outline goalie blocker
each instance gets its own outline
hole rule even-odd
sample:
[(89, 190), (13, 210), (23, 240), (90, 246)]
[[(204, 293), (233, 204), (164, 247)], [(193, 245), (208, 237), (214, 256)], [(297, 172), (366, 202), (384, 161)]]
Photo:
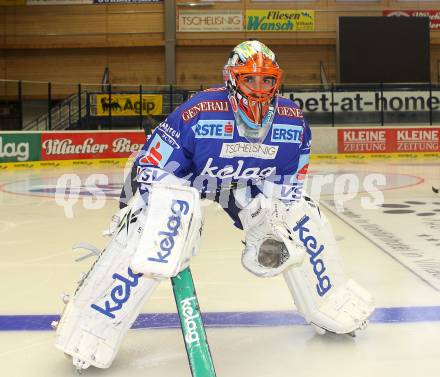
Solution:
[(109, 368), (117, 353), (123, 337), (137, 317), (143, 305), (161, 280), (175, 276), (188, 266), (190, 259), (197, 252), (202, 222), (198, 191), (190, 187), (154, 184), (149, 187), (148, 197), (143, 198), (138, 192), (128, 205), (126, 212), (107, 247), (102, 251), (86, 276), (80, 282), (73, 296), (67, 304), (56, 329), (56, 347), (72, 356), (74, 365), (80, 370), (92, 365), (101, 368)]
[(242, 256), (242, 263), (246, 269), (260, 277), (271, 277), (282, 273), (299, 312), (315, 329), (321, 335), (327, 331), (339, 334), (349, 334), (366, 327), (368, 318), (372, 314), (374, 307), (371, 295), (362, 287), (346, 276), (341, 267), (336, 242), (329, 223), (316, 204), (309, 197), (303, 197), (299, 202), (287, 206), (277, 199), (268, 199), (260, 195), (241, 211), (239, 216), (246, 232), (246, 246)]

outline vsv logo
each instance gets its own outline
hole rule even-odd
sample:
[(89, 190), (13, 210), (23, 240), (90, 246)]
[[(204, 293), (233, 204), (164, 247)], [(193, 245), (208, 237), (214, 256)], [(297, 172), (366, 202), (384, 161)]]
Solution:
[(94, 304), (90, 306), (95, 310), (113, 319), (115, 318), (115, 314), (113, 312), (119, 311), (122, 307), (125, 302), (129, 299), (131, 293), (131, 289), (137, 286), (139, 282), (139, 278), (143, 275), (140, 273), (136, 274), (128, 267), (128, 278), (118, 274), (119, 273), (113, 273), (112, 278), (122, 283), (114, 286), (110, 293), (111, 301), (107, 299), (104, 303), (104, 308)]
[(327, 275), (325, 275), (326, 268), (322, 259), (318, 258), (324, 249), (323, 244), (318, 247), (318, 243), (315, 237), (311, 235), (305, 236), (311, 231), (305, 226), (310, 219), (306, 214), (297, 223), (293, 229), (294, 232), (299, 232), (299, 238), (306, 248), (306, 250), (310, 257), (310, 263), (312, 264), (314, 273), (316, 275), (318, 282), (316, 285), (317, 292), (320, 297), (324, 296), (332, 287), (330, 279)]
[(170, 256), (175, 244), (175, 238), (177, 234), (181, 224), (181, 216), (187, 214), (189, 209), (189, 203), (183, 200), (173, 200), (171, 206), (171, 211), (172, 213), (168, 219), (167, 224), (167, 231), (159, 231), (158, 235), (162, 238), (159, 244), (160, 250), (156, 252), (158, 257), (149, 257), (148, 260), (153, 262), (164, 263), (168, 263), (167, 258)]
[(281, 190), (280, 193), (280, 197), (282, 200), (295, 201), (299, 200), (301, 198), (302, 190), (302, 185), (295, 184), (292, 184), (288, 185), (280, 185)]
[(229, 120), (201, 120), (192, 127), (195, 134), (195, 138), (206, 138), (229, 139), (233, 139), (234, 127), (233, 121)]
[(303, 129), (301, 126), (297, 126), (284, 124), (273, 124), (272, 129), (271, 140), (272, 142), (291, 143), (301, 143), (302, 139), (302, 135)]
[(137, 182), (141, 183), (145, 183), (149, 184), (163, 180), (163, 179), (171, 174), (166, 171), (160, 169), (160, 168), (147, 167), (142, 169), (138, 167), (138, 173)]

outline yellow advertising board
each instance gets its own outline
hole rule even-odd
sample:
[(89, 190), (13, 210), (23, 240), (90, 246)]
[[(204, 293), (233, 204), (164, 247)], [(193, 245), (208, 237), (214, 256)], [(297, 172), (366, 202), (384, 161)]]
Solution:
[(270, 9), (272, 10), (246, 10), (246, 31), (263, 32), (281, 32), (304, 31), (314, 31), (315, 25), (315, 14), (314, 10), (285, 10), (287, 9), (276, 10)]
[[(111, 116), (131, 116), (140, 115), (141, 110), (140, 101), (140, 94), (111, 94)], [(163, 99), (162, 95), (152, 95), (142, 94), (142, 115), (161, 115), (162, 111)], [(110, 110), (109, 95), (105, 94), (96, 95), (97, 116), (110, 116)]]

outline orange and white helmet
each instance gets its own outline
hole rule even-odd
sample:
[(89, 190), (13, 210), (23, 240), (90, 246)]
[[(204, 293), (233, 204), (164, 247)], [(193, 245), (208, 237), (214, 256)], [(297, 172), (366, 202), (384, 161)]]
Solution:
[(263, 127), (264, 120), (271, 106), (275, 105), (275, 98), (281, 84), (282, 72), (277, 63), (274, 54), (269, 48), (259, 41), (252, 40), (243, 42), (236, 46), (232, 51), (223, 71), (225, 83), (230, 93), (230, 97), (233, 110), (239, 113), (242, 120), (251, 128), (256, 129)]

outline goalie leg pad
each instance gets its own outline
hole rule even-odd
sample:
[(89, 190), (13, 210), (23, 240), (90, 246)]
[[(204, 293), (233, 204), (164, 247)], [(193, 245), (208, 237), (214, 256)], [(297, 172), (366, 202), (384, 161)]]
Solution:
[(130, 203), (107, 248), (101, 253), (89, 272), (79, 285), (72, 300), (68, 302), (57, 327), (56, 338), (56, 346), (73, 357), (74, 364), (80, 369), (84, 369), (91, 365), (105, 369), (110, 366), (119, 349), (123, 337), (139, 314), (143, 304), (148, 298), (161, 279), (175, 275), (188, 265), (191, 256), (195, 254), (200, 236), (202, 218), (199, 203), (199, 195), (196, 189), (180, 186), (151, 185), (147, 199), (148, 204), (138, 192)]
[[(81, 294), (74, 298), (67, 305), (63, 313), (57, 328), (55, 345), (65, 353), (72, 356), (74, 365), (79, 369), (85, 369), (91, 365), (100, 368), (109, 368), (119, 349), (123, 337), (138, 316), (143, 304), (151, 294), (158, 283), (158, 280), (148, 279), (128, 271), (127, 276), (112, 274), (116, 278), (113, 285), (107, 288), (105, 293), (99, 298), (81, 302)], [(96, 286), (97, 290), (103, 287)], [(95, 301), (94, 305), (89, 303)]]
[(374, 309), (373, 301), (371, 295), (354, 281), (347, 278), (341, 267), (336, 242), (327, 219), (321, 213), (318, 206), (309, 198), (304, 198), (295, 206), (290, 208), (287, 212), (285, 221), (287, 226), (291, 231), (292, 236), (300, 241), (305, 247), (307, 255), (303, 263), (283, 272), (284, 277), (293, 297), (298, 310), (308, 322), (328, 331), (340, 334), (349, 333), (366, 326), (367, 321)]
[(103, 250), (89, 272), (81, 281), (72, 298), (67, 304), (56, 329), (56, 337), (55, 346), (71, 356), (78, 369), (84, 369), (91, 365), (101, 368), (106, 368), (110, 366), (119, 348), (123, 337), (139, 314), (143, 304), (151, 294), (159, 282), (159, 280), (146, 277), (130, 268), (130, 263), (138, 245), (146, 209), (144, 200), (137, 194), (133, 199), (127, 211), (107, 248)]

